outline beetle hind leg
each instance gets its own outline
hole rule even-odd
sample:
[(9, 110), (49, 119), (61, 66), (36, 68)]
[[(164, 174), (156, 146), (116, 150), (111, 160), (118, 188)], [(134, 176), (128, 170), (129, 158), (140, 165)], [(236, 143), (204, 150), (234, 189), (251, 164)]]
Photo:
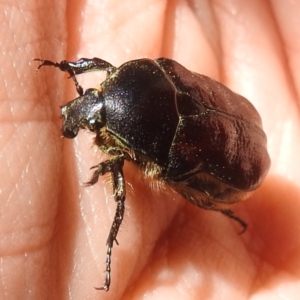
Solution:
[(224, 209), (220, 210), (221, 213), (234, 220), (238, 222), (243, 228), (241, 232), (238, 233), (241, 234), (245, 232), (247, 228), (247, 223), (240, 218), (234, 215), (233, 212), (234, 211), (228, 210), (222, 210)]
[[(187, 183), (183, 185), (182, 183), (178, 183), (173, 186), (175, 190), (185, 198), (195, 205), (203, 209), (217, 211), (223, 214), (239, 223), (242, 227), (242, 231), (239, 233), (241, 234), (245, 232), (247, 228), (247, 223), (240, 218), (234, 215), (233, 211), (229, 209), (225, 209), (228, 204), (224, 199), (218, 199), (213, 195), (204, 187), (200, 188), (199, 184), (196, 191), (192, 185), (190, 185)], [(236, 201), (231, 202), (233, 203)]]

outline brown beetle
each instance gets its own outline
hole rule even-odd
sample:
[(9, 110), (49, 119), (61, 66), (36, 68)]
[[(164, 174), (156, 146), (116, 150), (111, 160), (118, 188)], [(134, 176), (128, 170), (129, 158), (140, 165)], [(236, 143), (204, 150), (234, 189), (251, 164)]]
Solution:
[[(74, 80), (79, 97), (63, 106), (61, 110), (64, 121), (62, 128), (63, 135), (68, 138), (74, 138), (80, 129), (84, 128), (96, 133), (95, 144), (111, 158), (94, 167), (95, 171), (89, 185), (95, 184), (98, 180), (99, 176), (111, 171), (113, 187), (117, 209), (107, 242), (106, 278), (104, 286), (99, 289), (108, 290), (110, 285), (111, 251), (123, 218), (125, 206), (125, 182), (123, 174), (123, 165), (126, 160), (138, 165), (147, 177), (154, 178), (171, 187), (197, 206), (205, 209), (219, 211), (240, 223), (246, 229), (246, 223), (234, 215), (228, 206), (242, 199), (250, 192), (258, 188), (266, 176), (270, 165), (270, 159), (266, 148), (267, 140), (262, 128), (261, 118), (251, 103), (243, 97), (233, 92), (222, 84), (203, 75), (191, 72), (175, 61), (163, 57), (155, 60), (143, 59), (130, 61), (117, 68), (105, 61), (98, 58), (88, 59), (83, 58), (75, 62), (63, 61), (59, 63), (43, 60), (40, 66), (54, 66), (68, 73)], [(107, 77), (99, 89), (88, 89), (84, 92), (74, 76), (91, 71), (107, 71)]]

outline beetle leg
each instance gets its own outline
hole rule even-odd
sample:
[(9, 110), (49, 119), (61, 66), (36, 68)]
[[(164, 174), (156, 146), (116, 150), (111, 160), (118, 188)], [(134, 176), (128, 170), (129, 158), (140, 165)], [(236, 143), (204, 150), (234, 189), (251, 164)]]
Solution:
[(36, 71), (38, 71), (41, 67), (46, 66), (50, 66), (59, 68), (61, 71), (68, 72), (68, 73), (74, 82), (76, 89), (77, 93), (81, 96), (83, 96), (83, 89), (79, 84), (75, 76), (75, 74), (77, 74), (72, 68), (67, 61), (61, 61), (60, 63), (54, 62), (47, 60), (38, 59), (34, 59), (34, 61), (39, 61), (42, 63), (37, 67)]
[(245, 232), (247, 228), (247, 223), (238, 217), (233, 214), (233, 211), (229, 210), (221, 210), (219, 211), (228, 217), (238, 222), (243, 228), (241, 232), (238, 233), (241, 234)]
[(75, 76), (81, 74), (89, 72), (98, 71), (107, 71), (107, 77), (114, 71), (118, 68), (105, 61), (96, 57), (91, 59), (86, 58), (82, 58), (74, 62), (71, 62), (64, 60), (59, 63), (46, 60), (38, 59), (34, 59), (34, 61), (40, 61), (41, 63), (37, 68), (38, 71), (42, 66), (51, 66), (59, 68), (62, 72), (67, 72), (75, 83), (76, 90), (81, 97), (83, 94), (83, 88), (79, 84)]
[(91, 178), (88, 182), (85, 183), (85, 186), (90, 186), (95, 184), (98, 182), (99, 176), (101, 176), (109, 172), (114, 172), (114, 166), (117, 165), (122, 169), (124, 162), (124, 158), (122, 157), (117, 157), (103, 162), (97, 165), (91, 167), (90, 169), (96, 169), (93, 174)]
[[(201, 193), (205, 195), (206, 196), (198, 196), (199, 194), (192, 191), (194, 190), (190, 189), (186, 189), (186, 184), (183, 189), (180, 185), (176, 186), (178, 187), (174, 186), (175, 190), (180, 194), (186, 199), (190, 201), (193, 204), (199, 207), (207, 210), (211, 210), (220, 212), (223, 214), (239, 223), (243, 228), (241, 232), (239, 233), (241, 234), (245, 232), (247, 228), (247, 223), (238, 217), (234, 215), (232, 210), (222, 208), (219, 206), (215, 204), (214, 198), (209, 192), (202, 188)], [(197, 187), (197, 190), (200, 191), (199, 187)]]
[(115, 200), (117, 204), (116, 212), (114, 218), (107, 241), (106, 271), (105, 282), (103, 287), (94, 289), (108, 291), (110, 286), (111, 280), (111, 259), (113, 243), (115, 242), (118, 243), (116, 238), (121, 224), (123, 219), (125, 207), (125, 196), (126, 198), (125, 182), (122, 169), (123, 167), (124, 161), (123, 157), (119, 157), (103, 162), (96, 166), (91, 168), (97, 168), (91, 179), (86, 185), (92, 185), (96, 183), (100, 175), (103, 175), (108, 172), (111, 172), (112, 176), (112, 181)]
[(74, 62), (61, 61), (63, 62), (59, 63), (66, 69), (62, 69), (60, 70), (70, 72), (67, 70), (72, 69), (75, 75), (96, 71), (106, 71), (108, 77), (112, 72), (116, 71), (117, 68), (112, 65), (109, 63), (99, 58), (93, 57), (95, 58), (90, 59), (86, 58), (82, 58)]

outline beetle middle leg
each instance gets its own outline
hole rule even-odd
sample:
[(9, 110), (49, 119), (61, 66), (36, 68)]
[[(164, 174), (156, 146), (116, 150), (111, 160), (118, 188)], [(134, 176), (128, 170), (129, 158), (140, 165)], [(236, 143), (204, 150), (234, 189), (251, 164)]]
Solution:
[(115, 200), (117, 204), (116, 212), (114, 218), (107, 241), (106, 271), (105, 282), (102, 287), (94, 289), (108, 291), (110, 286), (111, 280), (111, 259), (113, 243), (116, 242), (118, 245), (117, 239), (117, 235), (124, 216), (126, 192), (125, 187), (125, 182), (122, 169), (124, 162), (124, 157), (117, 157), (101, 163), (98, 165), (91, 168), (96, 169), (90, 181), (85, 184), (90, 185), (95, 184), (98, 180), (99, 176), (111, 171), (112, 177), (112, 181)]

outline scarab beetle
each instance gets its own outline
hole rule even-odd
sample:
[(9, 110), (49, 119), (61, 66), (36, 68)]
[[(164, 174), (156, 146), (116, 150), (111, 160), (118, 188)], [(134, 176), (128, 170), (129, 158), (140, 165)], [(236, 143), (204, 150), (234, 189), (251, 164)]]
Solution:
[[(37, 59), (41, 63), (38, 69), (44, 66), (58, 67), (62, 71), (67, 72), (74, 81), (79, 97), (61, 107), (61, 113), (63, 118), (62, 133), (64, 137), (75, 138), (80, 129), (88, 129), (96, 134), (95, 143), (105, 153), (109, 156), (109, 160), (100, 163), (93, 167), (94, 173), (88, 184), (93, 186), (101, 175), (111, 172), (115, 200), (117, 204), (116, 212), (107, 242), (106, 274), (104, 286), (98, 289), (109, 290), (110, 285), (111, 259), (112, 248), (123, 219), (125, 204), (125, 182), (122, 169), (125, 159), (139, 166), (146, 176), (162, 181), (197, 206), (205, 209), (218, 211), (239, 222), (246, 229), (246, 223), (234, 215), (228, 206), (244, 198), (251, 191), (259, 187), (268, 172), (270, 161), (266, 146), (266, 136), (262, 129), (261, 118), (251, 103), (243, 97), (233, 92), (222, 84), (208, 77), (190, 71), (175, 61), (167, 58), (133, 60), (123, 64), (118, 68), (99, 58), (88, 59), (82, 58), (75, 62), (63, 61), (59, 63)], [(84, 91), (74, 76), (91, 71), (107, 71), (107, 76), (98, 89), (92, 87)]]

